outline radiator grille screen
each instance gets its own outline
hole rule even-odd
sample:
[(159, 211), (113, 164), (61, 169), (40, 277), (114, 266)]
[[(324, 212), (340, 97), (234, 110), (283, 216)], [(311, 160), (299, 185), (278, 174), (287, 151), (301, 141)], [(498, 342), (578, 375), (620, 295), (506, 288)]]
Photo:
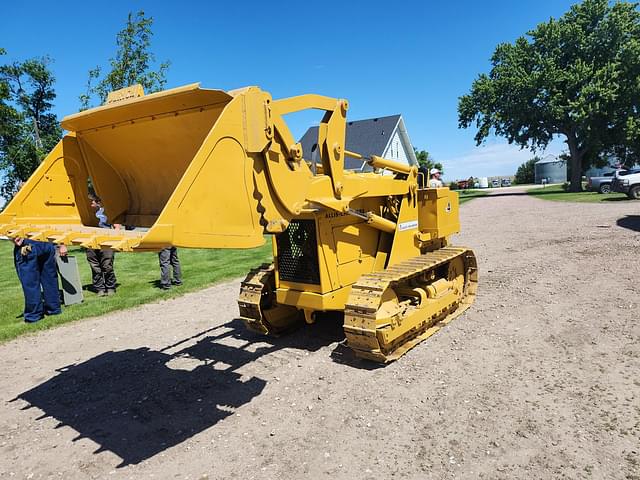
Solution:
[(278, 261), (279, 279), (286, 281), (313, 284), (320, 284), (318, 257), (318, 247), (316, 237), (315, 220), (297, 220), (291, 222), (284, 232), (276, 236), (278, 255)]

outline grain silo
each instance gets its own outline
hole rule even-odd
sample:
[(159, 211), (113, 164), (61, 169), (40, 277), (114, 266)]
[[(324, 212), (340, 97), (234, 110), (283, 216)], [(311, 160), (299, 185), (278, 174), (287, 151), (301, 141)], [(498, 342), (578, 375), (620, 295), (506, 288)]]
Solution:
[(542, 184), (544, 179), (546, 183), (563, 183), (567, 181), (567, 166), (566, 162), (553, 155), (549, 155), (535, 163), (534, 167), (535, 173), (535, 184)]

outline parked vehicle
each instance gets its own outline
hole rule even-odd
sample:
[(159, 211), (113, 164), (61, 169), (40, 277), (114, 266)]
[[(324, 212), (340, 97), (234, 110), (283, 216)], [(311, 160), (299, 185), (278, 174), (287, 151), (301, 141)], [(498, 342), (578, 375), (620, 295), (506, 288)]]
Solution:
[(601, 193), (602, 194), (606, 194), (611, 192), (611, 186), (614, 176), (614, 172), (608, 172), (601, 176), (591, 177), (588, 178), (587, 186), (587, 190)]
[(511, 185), (511, 180), (509, 179), (502, 179), (501, 184), (502, 187), (510, 187)]
[(628, 197), (633, 199), (640, 200), (640, 168), (636, 168), (636, 169), (616, 171), (611, 186), (612, 191), (623, 193), (627, 194)]
[(500, 187), (500, 183), (499, 180), (495, 179), (492, 181), (492, 185), (495, 189), (495, 187)]

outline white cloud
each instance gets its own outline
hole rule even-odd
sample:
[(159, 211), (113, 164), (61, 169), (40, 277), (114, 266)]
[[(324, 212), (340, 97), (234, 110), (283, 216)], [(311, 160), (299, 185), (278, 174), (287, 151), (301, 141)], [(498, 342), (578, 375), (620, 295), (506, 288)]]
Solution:
[(542, 157), (550, 154), (557, 155), (562, 152), (562, 143), (556, 140), (544, 151), (532, 152), (507, 143), (492, 143), (478, 147), (460, 156), (438, 159), (442, 163), (448, 180), (463, 179), (472, 176), (476, 177), (493, 176), (505, 176), (514, 175), (520, 165), (536, 155)]

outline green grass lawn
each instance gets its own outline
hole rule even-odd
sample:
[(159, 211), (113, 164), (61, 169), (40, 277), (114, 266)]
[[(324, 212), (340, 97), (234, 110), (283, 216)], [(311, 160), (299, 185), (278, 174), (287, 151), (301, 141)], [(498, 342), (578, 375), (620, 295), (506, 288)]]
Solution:
[(487, 191), (470, 189), (468, 190), (458, 190), (459, 196), (459, 204), (463, 204), (475, 198), (485, 196), (487, 195)]
[(576, 193), (566, 192), (563, 190), (561, 185), (552, 185), (544, 188), (534, 188), (527, 190), (527, 193), (542, 199), (556, 201), (579, 202), (605, 202), (628, 201), (635, 201), (629, 199), (626, 194), (618, 193), (602, 194), (595, 192), (589, 192), (585, 191)]
[(77, 256), (82, 282), (85, 286), (83, 303), (63, 308), (63, 314), (47, 317), (43, 320), (34, 324), (25, 324), (21, 316), (24, 305), (23, 293), (13, 265), (13, 244), (8, 241), (0, 241), (0, 291), (4, 300), (0, 304), (0, 341), (5, 341), (30, 331), (46, 329), (56, 325), (117, 310), (128, 308), (159, 299), (170, 298), (191, 291), (197, 290), (225, 279), (241, 277), (251, 269), (272, 259), (271, 242), (268, 236), (266, 246), (248, 250), (212, 250), (178, 249), (182, 268), (184, 284), (167, 291), (158, 288), (160, 272), (157, 253), (116, 253), (114, 265), (119, 286), (116, 295), (109, 297), (99, 297), (85, 288), (91, 284), (90, 269), (83, 250), (71, 248), (68, 254)]

